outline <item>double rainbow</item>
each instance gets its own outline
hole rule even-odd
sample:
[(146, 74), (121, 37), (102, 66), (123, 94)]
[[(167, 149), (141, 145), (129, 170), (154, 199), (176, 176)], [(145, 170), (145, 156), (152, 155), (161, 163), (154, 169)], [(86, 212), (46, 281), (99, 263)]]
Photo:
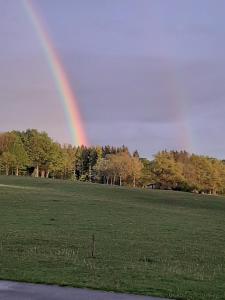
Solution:
[(54, 79), (57, 89), (58, 89), (69, 127), (73, 144), (78, 145), (88, 145), (88, 141), (84, 127), (84, 123), (81, 115), (77, 99), (70, 85), (70, 83), (66, 73), (58, 55), (54, 48), (53, 44), (45, 28), (43, 21), (32, 4), (32, 0), (23, 0), (24, 5), (26, 10), (33, 25), (41, 43), (47, 59), (47, 61)]

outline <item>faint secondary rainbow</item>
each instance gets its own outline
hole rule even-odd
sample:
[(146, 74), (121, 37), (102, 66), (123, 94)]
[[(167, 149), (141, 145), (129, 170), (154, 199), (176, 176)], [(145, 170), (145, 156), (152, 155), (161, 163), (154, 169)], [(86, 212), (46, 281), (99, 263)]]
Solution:
[(163, 25), (164, 21), (157, 18), (158, 30), (158, 42), (161, 48), (161, 52), (163, 53), (163, 61), (165, 69), (168, 73), (166, 77), (165, 84), (168, 90), (171, 100), (169, 104), (172, 106), (173, 112), (173, 117), (176, 122), (177, 134), (177, 143), (180, 145), (176, 149), (189, 151), (189, 153), (193, 153), (195, 149), (194, 136), (194, 132), (189, 121), (188, 110), (188, 94), (181, 77), (179, 75), (177, 68), (175, 59), (176, 49), (173, 48), (173, 44), (169, 43), (163, 38), (166, 34), (162, 35), (163, 31), (165, 30)]
[(58, 90), (60, 94), (60, 96), (64, 109), (68, 123), (70, 132), (71, 133), (72, 141), (76, 146), (81, 145), (88, 145), (88, 141), (84, 127), (84, 125), (81, 114), (79, 108), (78, 102), (74, 93), (70, 85), (70, 83), (66, 73), (58, 55), (54, 48), (53, 44), (45, 28), (43, 21), (32, 3), (32, 0), (23, 0), (24, 5), (27, 12), (37, 34), (39, 38), (46, 56), (48, 64), (52, 73)]

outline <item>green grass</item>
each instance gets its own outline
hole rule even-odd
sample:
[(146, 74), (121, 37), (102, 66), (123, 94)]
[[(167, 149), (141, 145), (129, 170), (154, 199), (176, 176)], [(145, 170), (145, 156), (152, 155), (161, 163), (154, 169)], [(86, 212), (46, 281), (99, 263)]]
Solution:
[[(66, 181), (8, 177), (1, 176), (0, 181), (0, 278), (3, 279), (57, 284), (159, 296), (178, 299), (190, 299), (203, 300), (225, 299), (225, 198), (167, 191), (152, 191), (110, 187), (96, 184), (76, 183)], [(91, 258), (91, 237), (94, 232), (96, 239), (96, 258)]]

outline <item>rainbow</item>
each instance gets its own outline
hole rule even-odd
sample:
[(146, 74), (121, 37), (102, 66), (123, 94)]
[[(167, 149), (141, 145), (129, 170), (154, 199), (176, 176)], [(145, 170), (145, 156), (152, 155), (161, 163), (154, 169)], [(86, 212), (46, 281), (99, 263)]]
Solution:
[(189, 121), (188, 114), (188, 94), (184, 84), (177, 71), (176, 70), (176, 61), (171, 58), (175, 57), (176, 51), (177, 50), (173, 48), (173, 44), (169, 43), (161, 37), (164, 30), (164, 24), (163, 20), (157, 19), (157, 20), (162, 22), (158, 22), (158, 42), (160, 46), (164, 59), (163, 63), (164, 63), (165, 68), (168, 73), (164, 84), (168, 87), (168, 90), (170, 94), (171, 100), (169, 104), (173, 109), (173, 118), (177, 125), (177, 145), (180, 145), (177, 148), (180, 150), (185, 150), (191, 153), (195, 152), (195, 145), (194, 132)]
[(166, 68), (170, 71), (169, 75), (167, 79), (167, 85), (169, 86), (169, 90), (172, 98), (171, 104), (173, 108), (173, 117), (177, 124), (178, 133), (177, 137), (177, 141), (180, 146), (180, 150), (185, 150), (190, 153), (193, 153), (194, 145), (193, 139), (192, 130), (188, 121), (187, 114), (188, 109), (187, 104), (188, 102), (186, 98), (187, 94), (184, 89), (184, 85), (174, 70), (177, 67), (168, 60), (164, 62)]
[(41, 43), (47, 59), (47, 61), (54, 79), (56, 85), (59, 92), (62, 103), (70, 131), (72, 139), (73, 144), (77, 145), (88, 145), (88, 141), (84, 127), (84, 123), (81, 115), (77, 99), (70, 85), (70, 83), (64, 68), (50, 38), (44, 25), (43, 21), (32, 3), (32, 0), (23, 0), (24, 6), (34, 27), (39, 39)]

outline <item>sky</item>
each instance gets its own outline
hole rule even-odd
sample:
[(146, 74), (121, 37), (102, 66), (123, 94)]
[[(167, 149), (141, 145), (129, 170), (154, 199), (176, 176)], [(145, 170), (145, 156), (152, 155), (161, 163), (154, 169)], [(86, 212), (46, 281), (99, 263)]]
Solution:
[[(185, 149), (191, 152), (225, 159), (225, 139), (222, 134), (225, 130), (225, 1), (199, 0), (77, 0), (33, 0), (34, 5), (43, 20), (53, 44), (61, 60), (79, 104), (90, 144), (95, 145), (126, 145), (132, 150), (138, 149), (142, 156), (150, 157), (158, 151), (165, 149)], [(34, 128), (47, 131), (51, 137), (62, 143), (70, 143), (72, 139), (56, 86), (39, 39), (27, 13), (22, 0), (0, 0), (0, 131), (19, 130)]]

